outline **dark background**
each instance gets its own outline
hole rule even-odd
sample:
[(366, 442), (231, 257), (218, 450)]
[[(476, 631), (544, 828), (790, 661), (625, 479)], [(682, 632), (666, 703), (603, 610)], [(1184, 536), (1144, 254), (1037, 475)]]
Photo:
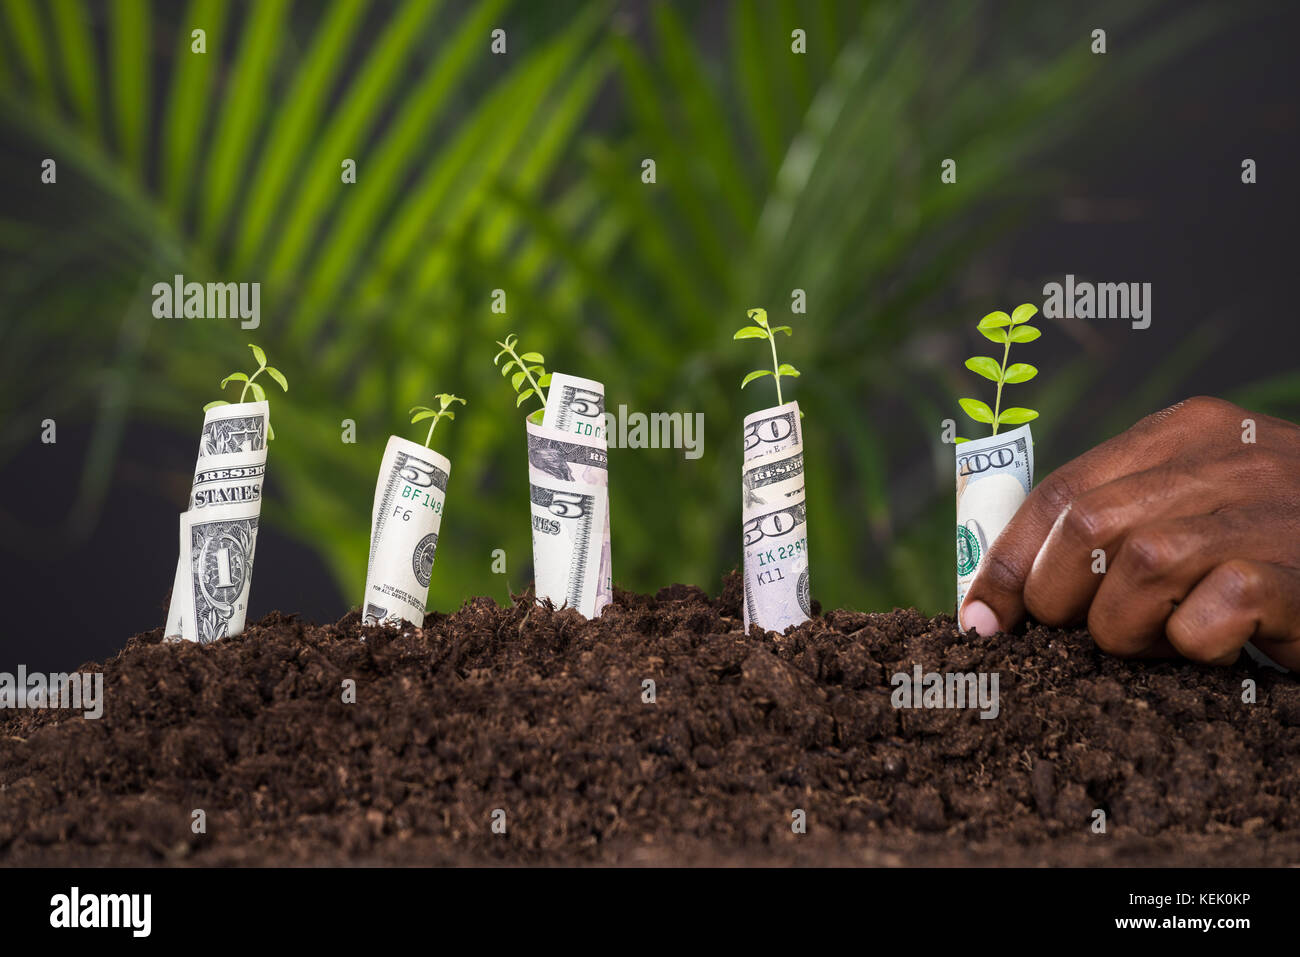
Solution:
[[(1211, 37), (1162, 65), (1099, 116), (1015, 174), (1029, 179), (1048, 177), (1052, 185), (1027, 222), (982, 250), (938, 295), (954, 302), (1042, 303), (1042, 284), (1072, 273), (1080, 279), (1153, 283), (1153, 325), (1139, 333), (1120, 320), (1078, 320), (1049, 325), (1029, 360), (1046, 372), (1083, 353), (1106, 371), (1065, 420), (1037, 434), (1039, 477), (1137, 417), (1193, 393), (1232, 394), (1295, 369), (1296, 184), (1298, 70), (1293, 44), (1300, 33), (1300, 4), (1249, 4)], [(79, 513), (87, 449), (95, 423), (59, 415), (57, 445), (39, 443), (42, 408), (19, 404), (5, 410), (10, 426), (27, 436), (3, 462), (0, 575), (8, 600), (0, 644), (0, 669), (58, 670), (112, 655), (130, 634), (157, 627), (162, 621), (176, 555), (176, 525), (194, 455), (199, 412), (188, 404), (183, 414), (196, 426), (185, 431), (130, 416), (101, 506)], [(271, 521), (262, 523), (251, 618), (277, 608), (320, 621), (335, 619), (357, 603), (357, 594), (344, 594), (315, 550)], [(928, 465), (932, 450), (922, 445), (910, 465), (892, 468), (896, 484), (943, 485)], [(967, 332), (933, 347), (951, 363), (978, 351), (981, 339)], [(41, 152), (15, 134), (0, 141), (0, 152), (25, 163)], [(269, 459), (268, 497), (290, 497), (273, 444)], [(5, 207), (25, 205), (27, 194), (10, 179), (4, 187)], [(1242, 185), (1240, 161), (1248, 156), (1258, 163), (1258, 184)], [(4, 325), (41, 323), (42, 316), (6, 311)], [(603, 101), (593, 122), (616, 122), (617, 109)], [(1111, 35), (1109, 56), (1123, 56), (1123, 37)], [(715, 17), (703, 16), (698, 30), (722, 30)], [(449, 550), (438, 555), (438, 566), (460, 560)], [(635, 23), (645, 8), (634, 4), (624, 12)], [(715, 449), (723, 442), (715, 425), (709, 435)], [(508, 495), (498, 507), (521, 513)], [(983, 312), (967, 313), (967, 330)]]

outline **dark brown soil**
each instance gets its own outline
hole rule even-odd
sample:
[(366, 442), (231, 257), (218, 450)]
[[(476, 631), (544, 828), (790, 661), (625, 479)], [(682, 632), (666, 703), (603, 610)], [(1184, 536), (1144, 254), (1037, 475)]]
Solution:
[[(504, 608), (483, 597), (400, 634), (359, 627), (357, 613), (319, 628), (273, 613), (239, 637), (207, 646), (162, 643), (159, 630), (133, 639), (103, 669), (106, 705), (101, 721), (62, 711), (0, 711), (0, 864), (584, 864), (1300, 864), (1300, 683), (1244, 661), (1229, 669), (1115, 660), (1096, 651), (1086, 633), (1041, 629), (995, 638), (959, 637), (950, 617), (831, 611), (783, 637), (741, 634), (735, 576), (716, 601), (695, 587), (668, 587), (652, 598), (623, 592), (598, 622), (520, 602)], [(889, 677), (917, 663), (930, 672), (999, 672), (1001, 714), (982, 721), (975, 710), (895, 710)], [(1257, 682), (1258, 704), (1241, 702), (1246, 678)], [(195, 807), (206, 812), (206, 834), (190, 831)], [(1108, 813), (1106, 834), (1092, 833), (1095, 808)], [(792, 833), (793, 810), (806, 812), (807, 834)], [(343, 681), (356, 681), (356, 704), (342, 702)], [(506, 834), (491, 830), (494, 810), (505, 810)], [(642, 702), (645, 680), (655, 681), (656, 703)]]

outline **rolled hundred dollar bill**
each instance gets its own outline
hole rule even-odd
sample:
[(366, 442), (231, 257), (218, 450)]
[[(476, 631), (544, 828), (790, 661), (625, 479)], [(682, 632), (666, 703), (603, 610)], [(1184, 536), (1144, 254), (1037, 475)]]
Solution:
[(802, 436), (798, 403), (793, 402), (753, 413), (745, 418), (742, 475), (743, 512), (744, 629), (747, 633), (752, 623), (777, 632), (811, 617), (811, 606)]
[(418, 443), (393, 435), (388, 441), (380, 467), (374, 501), (366, 586), (362, 610), (363, 625), (398, 625), (403, 619), (422, 626), (451, 465), (445, 457)]
[(961, 606), (969, 587), (997, 537), (1027, 497), (1033, 485), (1033, 444), (1030, 426), (1024, 425), (1013, 430), (955, 445), (956, 489), (957, 603), (959, 628)]
[[(166, 635), (204, 643), (243, 631), (247, 607), (247, 600), (266, 465), (269, 403), (261, 401), (219, 406), (206, 410), (187, 511), (181, 515), (181, 540), (165, 630)], [(237, 523), (221, 529), (207, 520), (219, 512), (224, 522)], [(214, 542), (195, 541), (194, 536), (212, 533)]]
[(541, 421), (526, 419), (536, 598), (540, 600), (550, 599), (556, 607), (575, 607), (584, 617), (593, 618), (612, 601), (612, 554), (608, 490), (608, 461), (604, 414), (605, 400), (603, 383), (555, 372), (552, 377)]

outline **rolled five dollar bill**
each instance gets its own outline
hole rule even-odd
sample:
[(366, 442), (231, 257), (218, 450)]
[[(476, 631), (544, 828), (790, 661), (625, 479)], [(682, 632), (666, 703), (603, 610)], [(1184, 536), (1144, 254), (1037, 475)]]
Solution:
[(612, 556), (608, 488), (608, 462), (603, 383), (554, 372), (540, 422), (535, 413), (525, 421), (528, 448), (530, 499), (536, 599), (549, 600), (557, 607), (576, 608), (586, 618), (595, 618), (612, 600)]
[(1029, 424), (1009, 431), (956, 445), (956, 506), (957, 606), (959, 627), (964, 628), (960, 616), (962, 604), (971, 583), (982, 566), (990, 548), (1032, 490), (1034, 469), (1032, 433)]
[(382, 458), (375, 492), (366, 585), (362, 609), (362, 624), (395, 626), (406, 620), (419, 626), (423, 624), (450, 469), (450, 460), (423, 445), (391, 435)]
[(269, 403), (262, 401), (216, 406), (206, 411), (187, 510), (181, 515), (179, 552), (165, 629), (165, 635), (205, 643), (242, 632), (245, 623), (268, 450)]
[(745, 632), (754, 623), (767, 630), (780, 632), (811, 617), (811, 605), (802, 434), (797, 401), (753, 413), (745, 418), (742, 475), (742, 522)]

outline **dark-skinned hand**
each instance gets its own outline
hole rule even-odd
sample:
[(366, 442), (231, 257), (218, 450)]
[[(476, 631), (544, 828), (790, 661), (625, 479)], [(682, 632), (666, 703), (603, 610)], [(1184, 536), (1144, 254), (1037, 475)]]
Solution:
[[(1250, 412), (1220, 399), (1196, 396), (1143, 419), (1129, 429), (1056, 470), (1033, 490), (991, 548), (961, 609), (964, 624), (984, 635), (1012, 628), (1028, 613), (1044, 624), (1063, 626), (1084, 620), (1099, 648), (1122, 657), (1178, 654), (1202, 663), (1230, 664), (1248, 641), (1283, 666), (1300, 670), (1300, 428), (1290, 422)], [(1096, 572), (1098, 555), (1104, 556), (1104, 573)]]

